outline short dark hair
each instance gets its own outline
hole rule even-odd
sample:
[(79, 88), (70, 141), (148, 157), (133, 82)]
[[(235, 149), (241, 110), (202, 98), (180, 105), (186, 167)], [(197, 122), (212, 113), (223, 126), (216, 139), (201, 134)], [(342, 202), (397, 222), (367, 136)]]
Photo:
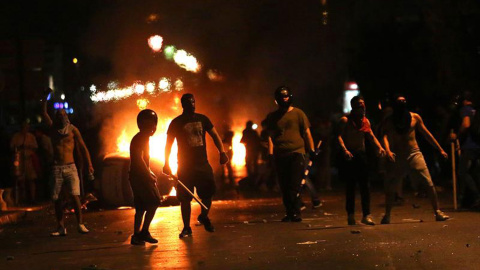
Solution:
[(350, 103), (351, 107), (354, 107), (352, 106), (360, 100), (363, 100), (364, 102), (364, 98), (362, 96), (358, 95), (356, 96), (354, 96), (350, 101)]

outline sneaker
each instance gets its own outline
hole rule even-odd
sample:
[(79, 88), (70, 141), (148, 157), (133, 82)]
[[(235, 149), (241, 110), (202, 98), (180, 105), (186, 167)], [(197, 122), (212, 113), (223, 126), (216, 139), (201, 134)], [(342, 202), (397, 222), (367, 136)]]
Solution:
[(356, 225), (356, 221), (354, 215), (355, 214), (348, 214), (348, 218), (347, 219), (348, 225)]
[(152, 237), (150, 233), (151, 232), (145, 231), (147, 232), (141, 232), (140, 234), (140, 238), (144, 241), (149, 243), (154, 244), (158, 243), (158, 240)]
[(388, 215), (384, 215), (381, 221), (381, 224), (390, 224), (390, 216)]
[(372, 225), (372, 226), (376, 224), (374, 222), (370, 215), (367, 215), (363, 217), (361, 221), (361, 223), (368, 225)]
[(285, 216), (285, 217), (281, 219), (281, 222), (290, 222), (292, 219), (292, 217), (288, 215)]
[(78, 232), (82, 234), (85, 234), (89, 232), (89, 231), (85, 226), (84, 224), (79, 224), (78, 227)]
[(321, 207), (323, 204), (320, 200), (315, 200), (313, 201), (312, 202), (312, 209), (316, 209)]
[(141, 238), (139, 234), (133, 234), (131, 237), (131, 245), (141, 245), (141, 246), (145, 245), (145, 241), (142, 239)]
[(446, 215), (446, 214), (439, 210), (436, 210), (435, 213), (435, 220), (438, 221), (445, 221), (449, 219), (450, 217)]
[(179, 234), (179, 238), (191, 237), (192, 235), (192, 231), (191, 227), (187, 227), (189, 228), (183, 228), (182, 232)]
[(209, 232), (214, 232), (215, 230), (214, 226), (211, 223), (210, 219), (206, 216), (199, 215), (197, 219), (200, 223), (200, 224), (204, 225), (205, 230)]
[(65, 236), (67, 235), (67, 231), (66, 228), (58, 228), (57, 231), (51, 233), (50, 236), (54, 237), (61, 236)]

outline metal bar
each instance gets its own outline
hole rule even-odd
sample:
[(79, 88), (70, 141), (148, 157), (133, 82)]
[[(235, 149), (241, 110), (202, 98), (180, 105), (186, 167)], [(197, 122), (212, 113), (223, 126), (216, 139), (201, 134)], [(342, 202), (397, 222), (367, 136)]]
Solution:
[(176, 177), (175, 177), (172, 175), (168, 175), (169, 178), (174, 180), (178, 182), (195, 200), (196, 201), (206, 210), (209, 210), (194, 193), (181, 181)]

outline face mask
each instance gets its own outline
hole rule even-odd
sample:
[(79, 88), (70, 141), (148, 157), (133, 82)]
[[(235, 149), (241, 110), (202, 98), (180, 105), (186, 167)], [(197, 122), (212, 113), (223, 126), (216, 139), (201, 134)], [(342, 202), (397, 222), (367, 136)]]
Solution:
[(406, 101), (402, 100), (397, 100), (394, 105), (393, 108), (393, 113), (392, 115), (393, 123), (398, 133), (403, 134), (407, 133), (410, 128), (411, 122), (411, 115), (407, 108), (407, 104)]
[(195, 99), (192, 97), (185, 99), (182, 102), (182, 108), (183, 106), (184, 113), (188, 113), (193, 114), (195, 111)]
[(366, 107), (363, 105), (357, 107), (353, 109), (352, 110), (352, 115), (356, 117), (361, 118), (365, 116), (366, 112)]
[[(283, 109), (287, 109), (291, 106), (293, 99), (293, 97), (289, 89), (278, 89), (277, 90), (275, 93), (275, 100), (279, 107)], [(284, 99), (289, 98), (286, 100)]]

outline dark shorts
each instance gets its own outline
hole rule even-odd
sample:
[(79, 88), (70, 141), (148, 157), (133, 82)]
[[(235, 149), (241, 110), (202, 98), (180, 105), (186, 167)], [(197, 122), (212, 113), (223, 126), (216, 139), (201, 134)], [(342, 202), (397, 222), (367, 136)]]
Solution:
[(129, 178), (134, 197), (134, 205), (136, 209), (140, 209), (144, 210), (153, 207), (157, 207), (161, 205), (161, 196), (157, 187), (157, 184), (149, 179), (145, 179), (138, 177), (133, 177), (131, 174)]
[[(180, 169), (178, 173), (179, 180), (183, 182), (193, 193), (195, 188), (198, 196), (202, 199), (210, 199), (215, 193), (216, 189), (212, 167), (207, 163), (207, 164), (191, 166)], [(181, 201), (189, 201), (193, 198), (180, 184), (177, 184), (177, 198)]]

